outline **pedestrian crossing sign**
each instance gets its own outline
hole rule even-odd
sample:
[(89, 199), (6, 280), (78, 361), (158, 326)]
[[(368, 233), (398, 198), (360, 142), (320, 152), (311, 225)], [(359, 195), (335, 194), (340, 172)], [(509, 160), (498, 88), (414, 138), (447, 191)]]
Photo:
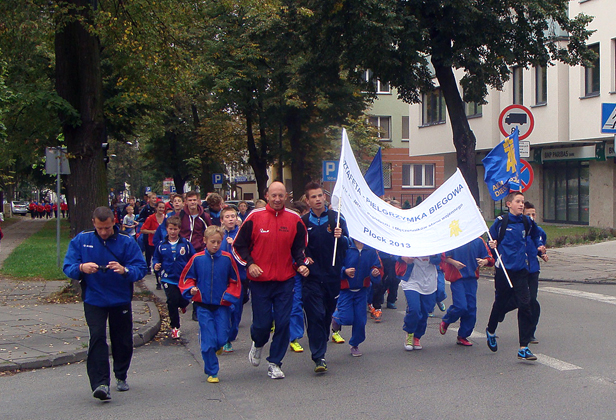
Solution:
[(616, 103), (602, 103), (602, 124), (601, 133), (616, 133)]

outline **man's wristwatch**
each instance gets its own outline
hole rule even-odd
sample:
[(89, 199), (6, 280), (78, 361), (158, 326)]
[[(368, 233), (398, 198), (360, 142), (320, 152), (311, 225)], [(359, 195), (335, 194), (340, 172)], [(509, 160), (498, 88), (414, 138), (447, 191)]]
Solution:
[(128, 267), (124, 267), (125, 271), (124, 275), (126, 275), (124, 276), (128, 275), (129, 271)]

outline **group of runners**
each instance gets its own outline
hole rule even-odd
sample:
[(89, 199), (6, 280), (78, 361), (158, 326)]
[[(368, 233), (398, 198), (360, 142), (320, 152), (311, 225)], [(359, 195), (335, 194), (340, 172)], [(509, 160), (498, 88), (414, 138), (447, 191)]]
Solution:
[[(271, 339), (266, 372), (273, 379), (285, 378), (281, 363), (287, 351), (304, 352), (299, 340), (307, 332), (309, 349), (316, 373), (327, 372), (326, 354), (328, 342), (343, 343), (342, 326), (351, 325), (350, 355), (361, 357), (368, 314), (377, 322), (381, 321), (382, 312), (376, 316), (374, 303), (381, 304), (386, 291), (395, 295), (400, 284), (406, 299), (406, 311), (402, 328), (405, 333), (404, 350), (422, 350), (421, 338), (425, 333), (429, 316), (438, 302), (443, 305), (445, 279), (450, 282), (452, 302), (439, 325), (440, 334), (446, 334), (450, 324), (460, 320), (456, 343), (462, 346), (472, 346), (470, 338), (476, 323), (477, 281), (481, 267), (495, 265), (495, 299), (486, 332), (489, 350), (497, 351), (495, 331), (507, 312), (518, 309), (520, 347), (518, 359), (537, 360), (527, 346), (536, 340), (534, 336), (539, 316), (539, 306), (537, 302), (538, 257), (545, 259), (545, 233), (534, 223), (535, 209), (520, 193), (512, 193), (505, 200), (510, 213), (498, 218), (490, 230), (492, 239), (488, 246), (481, 238), (442, 254), (410, 258), (384, 254), (349, 236), (345, 220), (328, 207), (323, 190), (318, 183), (308, 183), (303, 198), (288, 206), (285, 185), (274, 181), (266, 192), (267, 202), (259, 203), (251, 213), (247, 209), (247, 203), (240, 203), (240, 210), (226, 205), (218, 194), (208, 194), (204, 210), (197, 192), (173, 196), (168, 203), (160, 202), (154, 194), (141, 210), (141, 232), (149, 236), (144, 267), (154, 272), (166, 294), (171, 328), (169, 334), (172, 339), (180, 339), (180, 314), (193, 302), (193, 320), (199, 322), (201, 351), (208, 383), (219, 383), (218, 355), (232, 352), (245, 302), (252, 301), (251, 346), (247, 359), (254, 367), (260, 366), (264, 346)], [(136, 223), (134, 213), (127, 205), (127, 215), (115, 226), (130, 237)], [(119, 391), (128, 389), (124, 372), (116, 373)], [(84, 263), (77, 257), (71, 267), (84, 274)], [(107, 399), (109, 391), (95, 393), (100, 385), (92, 382), (96, 398)], [(496, 248), (500, 253), (498, 261), (491, 252)], [(395, 308), (395, 300), (388, 300), (388, 305)], [(65, 271), (70, 267), (68, 252)]]
[[(39, 218), (47, 218), (58, 217), (58, 208), (57, 203), (54, 202), (52, 203), (46, 200), (38, 202), (34, 200), (31, 200), (28, 206), (28, 211), (30, 214), (32, 219)], [(61, 214), (63, 218), (68, 217), (68, 204), (62, 200), (60, 207)]]

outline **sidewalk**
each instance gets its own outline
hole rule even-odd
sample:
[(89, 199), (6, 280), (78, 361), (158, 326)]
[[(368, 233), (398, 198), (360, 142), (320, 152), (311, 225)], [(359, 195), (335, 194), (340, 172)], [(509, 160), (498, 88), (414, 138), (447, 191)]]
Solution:
[[(0, 372), (56, 366), (86, 360), (89, 332), (84, 318), (83, 303), (54, 304), (46, 302), (44, 298), (66, 286), (66, 281), (22, 281), (10, 280), (0, 277)], [(155, 304), (151, 302), (133, 301), (134, 347), (140, 346), (150, 341), (160, 329), (160, 317)], [(27, 237), (35, 232), (44, 225), (41, 221), (25, 218), (3, 230), (5, 236), (1, 243), (0, 256), (0, 265), (12, 250)]]
[(553, 249), (548, 249), (549, 262), (541, 264), (540, 281), (573, 282), (599, 284), (604, 283), (616, 284), (616, 240), (587, 245), (575, 246)]

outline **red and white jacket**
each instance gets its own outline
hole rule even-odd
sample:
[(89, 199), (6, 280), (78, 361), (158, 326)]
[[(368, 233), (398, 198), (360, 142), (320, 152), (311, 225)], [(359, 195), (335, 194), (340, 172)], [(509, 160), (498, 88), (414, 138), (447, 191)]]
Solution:
[(307, 232), (304, 223), (297, 214), (285, 208), (277, 211), (271, 208), (268, 203), (266, 207), (253, 210), (242, 224), (233, 243), (233, 253), (239, 263), (248, 267), (254, 263), (262, 269), (263, 273), (258, 278), (254, 278), (247, 272), (248, 279), (254, 281), (286, 281), (295, 275), (297, 267), (305, 264), (305, 256), (304, 251), (307, 244)]

